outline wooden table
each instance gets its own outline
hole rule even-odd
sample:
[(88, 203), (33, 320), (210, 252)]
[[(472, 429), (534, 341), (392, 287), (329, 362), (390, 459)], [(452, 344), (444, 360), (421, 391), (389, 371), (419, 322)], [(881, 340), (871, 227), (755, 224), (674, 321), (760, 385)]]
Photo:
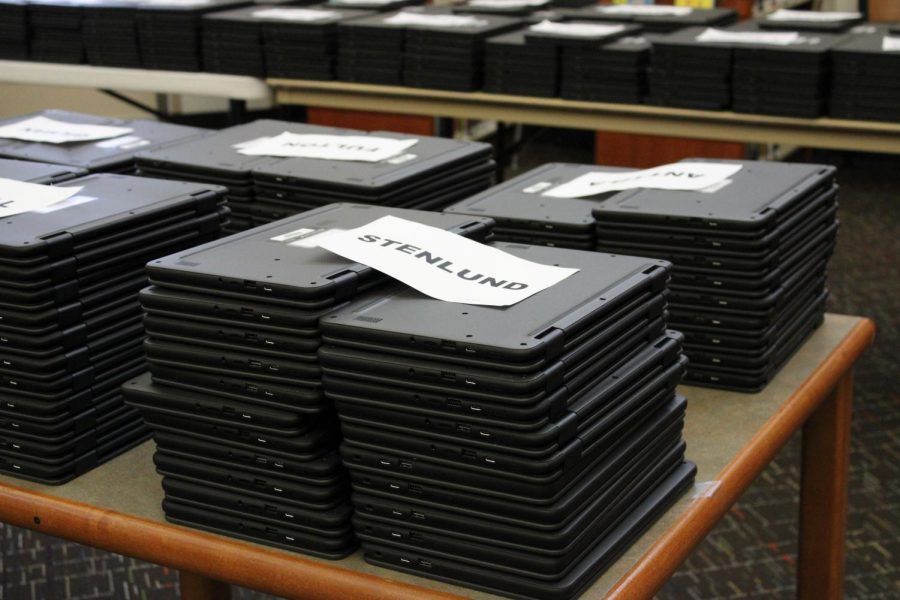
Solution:
[[(825, 322), (762, 394), (746, 395), (689, 387), (680, 388), (689, 401), (685, 434), (689, 458), (698, 463), (698, 487), (679, 501), (597, 581), (585, 598), (649, 599), (718, 522), (796, 430), (803, 428), (803, 449), (798, 586), (802, 599), (840, 599), (843, 573), (846, 490), (854, 364), (875, 336), (873, 322), (857, 317), (828, 315)], [(314, 600), (365, 600), (431, 599), (459, 597), (488, 598), (492, 596), (367, 565), (359, 552), (346, 559), (331, 563), (165, 523), (160, 506), (163, 494), (151, 461), (154, 445), (149, 442), (66, 485), (56, 488), (0, 477), (0, 521), (181, 570), (182, 597), (194, 600), (228, 598), (228, 584), (235, 584), (286, 597)]]
[(775, 143), (791, 146), (900, 154), (900, 123), (865, 121), (824, 118), (811, 119), (747, 114), (724, 111), (695, 110), (636, 104), (617, 104), (473, 92), (460, 92), (332, 81), (267, 79), (274, 89), (276, 103), (284, 105), (320, 106), (343, 109), (398, 113), (467, 119), (486, 119), (501, 122), (554, 127), (764, 144)]

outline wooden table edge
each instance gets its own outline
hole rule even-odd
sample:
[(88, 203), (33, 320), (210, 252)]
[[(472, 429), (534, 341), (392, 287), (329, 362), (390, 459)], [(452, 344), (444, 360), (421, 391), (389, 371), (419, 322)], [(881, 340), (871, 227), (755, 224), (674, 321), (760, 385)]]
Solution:
[(710, 493), (693, 501), (691, 505), (666, 532), (610, 590), (606, 599), (627, 600), (652, 597), (665, 583), (692, 551), (708, 534), (790, 438), (828, 397), (874, 339), (875, 327), (873, 320), (861, 318), (827, 357), (807, 378), (753, 437), (737, 456), (717, 475)]
[[(165, 524), (73, 501), (57, 498), (8, 484), (0, 484), (0, 521), (135, 558), (280, 596), (313, 600), (397, 600), (401, 599), (446, 600), (461, 597), (323, 563), (178, 526)], [(872, 341), (876, 327), (869, 319), (861, 319), (827, 358), (769, 420), (744, 449), (718, 476), (719, 485), (711, 496), (696, 500), (670, 529), (612, 589), (608, 597), (622, 599), (651, 597), (720, 519), (757, 475), (816, 408)]]

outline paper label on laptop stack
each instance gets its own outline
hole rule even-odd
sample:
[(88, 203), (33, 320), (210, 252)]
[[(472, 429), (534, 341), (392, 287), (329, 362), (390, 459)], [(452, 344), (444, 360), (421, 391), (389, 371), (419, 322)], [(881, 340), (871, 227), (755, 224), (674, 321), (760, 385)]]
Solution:
[(41, 116), (36, 116), (0, 127), (0, 138), (21, 140), (22, 141), (58, 144), (93, 141), (119, 137), (134, 131), (130, 128), (114, 126), (70, 123)]
[(387, 18), (382, 22), (392, 25), (415, 25), (454, 28), (455, 27), (473, 27), (484, 26), (489, 23), (483, 19), (468, 15), (424, 14), (404, 11)]
[(255, 11), (251, 14), (254, 18), (277, 19), (296, 22), (312, 22), (340, 17), (340, 14), (334, 11), (305, 9), (303, 8), (269, 8)]
[(556, 22), (545, 20), (530, 27), (531, 31), (542, 33), (546, 33), (577, 37), (595, 37), (606, 36), (621, 32), (625, 29), (624, 25), (595, 24), (587, 23), (576, 23)]
[(786, 32), (728, 31), (712, 28), (708, 28), (694, 39), (699, 42), (710, 43), (734, 43), (757, 44), (784, 46), (795, 44), (801, 41), (801, 37), (799, 33), (794, 31)]
[(51, 206), (64, 201), (77, 194), (81, 191), (83, 187), (61, 187), (23, 182), (4, 178), (0, 178), (0, 217), (6, 217), (27, 212), (44, 211)]
[(826, 12), (784, 9), (779, 9), (767, 16), (765, 20), (772, 21), (787, 21), (810, 22), (837, 22), (858, 19), (862, 17), (861, 13), (857, 12), (825, 11)]
[(643, 188), (688, 191), (699, 191), (719, 185), (726, 181), (741, 169), (742, 165), (707, 162), (682, 162), (664, 165), (649, 169), (622, 173), (594, 172), (585, 174), (545, 192), (544, 196), (564, 198), (578, 198), (589, 197), (609, 192)]
[(692, 13), (693, 9), (690, 7), (686, 7), (655, 5), (616, 5), (612, 6), (597, 6), (596, 9), (600, 13), (612, 15), (657, 16), (686, 16)]
[(545, 265), (526, 260), (444, 230), (391, 216), (387, 216), (355, 229), (313, 237), (320, 247), (350, 260), (362, 263), (400, 281), (433, 298), (448, 302), (493, 306), (511, 306), (565, 279), (579, 270)]
[(886, 52), (896, 52), (900, 51), (900, 36), (885, 36), (883, 39), (882, 50)]
[(348, 136), (313, 134), (298, 134), (285, 132), (276, 136), (238, 145), (238, 153), (251, 156), (291, 157), (363, 162), (381, 162), (403, 153), (418, 142), (418, 139), (399, 139), (370, 136)]

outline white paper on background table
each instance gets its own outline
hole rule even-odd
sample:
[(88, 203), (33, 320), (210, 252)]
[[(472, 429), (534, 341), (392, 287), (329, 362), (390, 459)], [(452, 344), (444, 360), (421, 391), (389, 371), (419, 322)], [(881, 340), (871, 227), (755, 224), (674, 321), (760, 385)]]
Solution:
[(0, 217), (6, 217), (27, 212), (42, 211), (55, 204), (68, 199), (81, 191), (83, 187), (62, 187), (23, 182), (4, 178), (0, 178)]
[(684, 7), (657, 5), (612, 5), (608, 6), (597, 6), (596, 10), (601, 13), (615, 15), (656, 16), (686, 16), (692, 13), (693, 9), (690, 7)]
[(708, 28), (694, 39), (699, 42), (712, 43), (738, 43), (759, 44), (781, 46), (786, 46), (798, 43), (802, 37), (797, 31), (783, 32), (730, 31), (728, 31), (712, 28)]
[(454, 28), (455, 27), (474, 27), (487, 25), (488, 21), (469, 15), (458, 15), (426, 14), (404, 11), (383, 20), (383, 23), (393, 25), (415, 25)]
[(322, 10), (316, 10), (301, 8), (269, 8), (255, 11), (251, 14), (255, 18), (277, 19), (296, 22), (312, 22), (340, 17), (340, 14), (334, 11)]
[(882, 44), (882, 50), (886, 52), (896, 52), (900, 51), (900, 36), (884, 36)]
[(131, 128), (114, 126), (70, 123), (41, 116), (36, 116), (0, 127), (0, 138), (13, 139), (24, 141), (57, 144), (103, 140), (122, 136), (133, 131)]
[(606, 36), (618, 33), (624, 30), (624, 25), (593, 24), (587, 23), (576, 23), (556, 22), (545, 20), (530, 27), (530, 30), (536, 32), (582, 37), (591, 37)]
[(369, 266), (431, 297), (448, 302), (494, 306), (507, 306), (515, 304), (565, 279), (579, 270), (545, 265), (526, 260), (444, 230), (391, 216), (385, 216), (361, 227), (341, 232), (328, 231), (294, 244), (304, 246), (313, 241), (320, 247), (346, 258)]
[(837, 22), (862, 18), (860, 12), (839, 11), (811, 11), (801, 10), (779, 9), (767, 16), (765, 20), (772, 21), (795, 21), (818, 22)]
[(734, 164), (707, 162), (679, 162), (655, 167), (650, 169), (620, 173), (597, 172), (587, 173), (545, 192), (544, 196), (564, 198), (583, 198), (609, 192), (643, 188), (688, 191), (698, 191), (718, 185), (730, 178), (742, 168), (740, 164)]
[(390, 4), (398, 0), (330, 0), (329, 5), (356, 5), (379, 6)]
[(551, 0), (470, 0), (466, 5), (473, 7), (497, 8), (539, 7), (549, 4)]
[(373, 136), (347, 136), (316, 134), (298, 134), (286, 132), (276, 136), (238, 145), (238, 152), (243, 155), (256, 156), (291, 157), (360, 162), (380, 162), (401, 154), (417, 143), (419, 139), (398, 139)]

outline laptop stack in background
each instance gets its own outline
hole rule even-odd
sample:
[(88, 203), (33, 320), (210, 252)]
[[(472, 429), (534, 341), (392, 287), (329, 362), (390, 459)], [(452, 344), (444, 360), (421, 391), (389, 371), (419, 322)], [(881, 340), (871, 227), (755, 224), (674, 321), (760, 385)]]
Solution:
[(483, 90), (491, 93), (548, 97), (555, 97), (559, 95), (559, 60), (556, 53), (543, 46), (528, 44), (525, 30), (519, 30), (488, 38), (485, 42), (484, 75)]
[(81, 64), (85, 62), (85, 54), (82, 36), (82, 25), (85, 8), (83, 3), (76, 0), (28, 0), (27, 6), (29, 25), (31, 29), (29, 55), (32, 60), (46, 62), (72, 64)]
[(831, 92), (829, 103), (829, 115), (839, 118), (900, 122), (900, 84), (896, 76), (900, 63), (900, 26), (893, 31), (887, 28), (874, 28), (869, 32), (848, 36), (831, 50), (832, 71)]
[(657, 105), (710, 110), (722, 110), (731, 107), (732, 42), (702, 42), (697, 40), (707, 29), (702, 27), (691, 27), (668, 34), (654, 37), (650, 71), (648, 103)]
[(141, 51), (143, 67), (149, 69), (184, 71), (201, 71), (203, 67), (201, 46), (202, 28), (201, 20), (204, 14), (238, 7), (250, 4), (248, 0), (156, 0), (139, 3), (137, 17), (138, 39)]
[(488, 189), (483, 192), (444, 209), (446, 213), (488, 217), (496, 222), (493, 240), (583, 250), (593, 250), (596, 246), (596, 228), (592, 211), (601, 196), (588, 200), (573, 198), (558, 198), (542, 196), (543, 192), (588, 173), (597, 172), (626, 172), (631, 169), (578, 164), (548, 163)]
[(403, 81), (404, 34), (403, 27), (384, 22), (396, 13), (389, 13), (355, 19), (340, 23), (338, 31), (338, 47), (337, 78), (342, 81), (388, 85), (401, 85)]
[(560, 96), (567, 99), (599, 102), (642, 103), (648, 92), (648, 73), (651, 51), (651, 42), (644, 36), (629, 36), (614, 41), (597, 49), (578, 47), (564, 48), (562, 56), (561, 82)]
[(146, 439), (147, 430), (136, 412), (124, 406), (119, 388), (125, 380), (145, 369), (138, 291), (147, 284), (144, 266), (150, 259), (217, 238), (228, 211), (222, 207), (223, 189), (186, 183), (162, 181), (98, 173), (57, 183), (70, 176), (58, 167), (27, 167), (20, 170), (17, 164), (11, 168), (31, 178), (37, 169), (45, 171), (37, 181), (82, 189), (71, 197), (45, 209), (4, 217), (0, 250), (0, 285), (3, 291), (0, 306), (0, 470), (19, 477), (54, 484), (63, 483)]
[(85, 12), (82, 27), (83, 41), (88, 63), (92, 65), (129, 68), (140, 68), (142, 64), (137, 32), (137, 20), (138, 2), (125, 2), (121, 0), (103, 0), (92, 4)]
[(837, 233), (835, 168), (829, 166), (756, 162), (748, 162), (719, 189), (692, 192), (643, 189), (623, 192), (599, 203), (593, 212), (597, 225), (597, 250), (667, 259), (674, 264), (670, 289), (670, 327), (685, 334), (685, 354), (691, 359), (685, 382), (740, 391), (759, 391), (822, 321), (826, 301), (826, 271)]
[(593, 4), (575, 9), (560, 9), (559, 11), (567, 20), (586, 20), (629, 23), (640, 25), (645, 33), (670, 33), (689, 27), (720, 27), (734, 23), (739, 19), (736, 11), (728, 8), (702, 9), (681, 6), (633, 5), (598, 5)]
[[(129, 403), (141, 409), (158, 443), (155, 461), (166, 490), (165, 512), (169, 520), (333, 559), (350, 553), (357, 545), (350, 526), (349, 483), (338, 452), (340, 434), (332, 403), (324, 397), (317, 351), (320, 342), (319, 319), (362, 291), (386, 282), (383, 274), (321, 249), (295, 245), (331, 229), (351, 229), (390, 213), (373, 206), (333, 205), (161, 259), (148, 265), (152, 286), (142, 292), (150, 373), (123, 386)], [(490, 220), (393, 209), (391, 214), (458, 232), (482, 240), (490, 233)]]
[(72, 142), (59, 144), (0, 139), (0, 157), (64, 165), (96, 172), (133, 173), (135, 169), (135, 155), (140, 152), (191, 139), (206, 134), (207, 130), (185, 126), (146, 120), (124, 120), (59, 110), (46, 110), (39, 112), (0, 121), (1, 127), (39, 116), (68, 123), (112, 126), (130, 129), (127, 133), (114, 138), (83, 142)]
[(27, 8), (27, 0), (0, 0), (0, 59), (9, 60), (24, 60), (28, 58), (30, 41)]
[(663, 261), (496, 242), (496, 248), (531, 261), (581, 269), (567, 279), (510, 307), (442, 303), (403, 286), (372, 293), (322, 319), (323, 345), (319, 351), (327, 397), (337, 405), (344, 437), (341, 451), (353, 481), (354, 527), (370, 563), (506, 595), (534, 598), (571, 597), (583, 589), (691, 483), (694, 467), (685, 461), (681, 430), (686, 402), (674, 392), (684, 370), (680, 334), (665, 331), (667, 264)]
[(253, 6), (210, 13), (202, 16), (202, 47), (203, 67), (206, 72), (243, 75), (261, 78), (266, 77), (266, 67), (262, 36), (261, 24), (255, 17), (255, 13), (274, 8)]

